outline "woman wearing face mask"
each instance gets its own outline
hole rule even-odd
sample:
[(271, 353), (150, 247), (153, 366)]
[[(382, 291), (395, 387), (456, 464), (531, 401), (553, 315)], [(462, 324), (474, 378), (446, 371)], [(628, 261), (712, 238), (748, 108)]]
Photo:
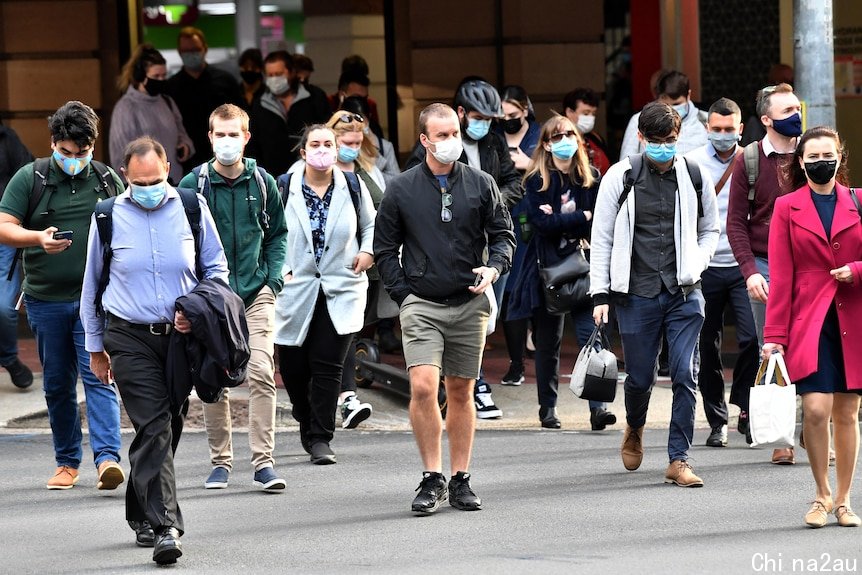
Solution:
[(263, 79), (263, 69), (264, 67), (262, 54), (260, 50), (256, 48), (248, 48), (240, 56), (238, 62), (241, 79), (240, 88), (243, 95), (242, 107), (246, 112), (250, 112), (253, 104), (256, 100), (262, 96), (266, 89)]
[[(539, 274), (538, 260), (544, 265), (552, 265), (571, 254), (590, 238), (593, 211), (598, 188), (598, 173), (589, 163), (583, 143), (573, 123), (565, 117), (556, 114), (542, 126), (540, 138), (525, 177), (526, 213), (534, 234), (529, 243), (520, 272), (515, 282), (508, 310), (510, 319), (532, 318), (536, 346), (535, 359), (540, 423), (543, 428), (560, 429), (561, 423), (556, 412), (560, 352), (565, 317), (548, 313)], [(584, 345), (594, 329), (590, 307), (570, 310), (580, 346)], [(592, 429), (597, 430), (616, 423), (616, 417), (606, 410), (605, 404), (590, 401)]]
[(276, 299), (275, 342), (278, 346), (281, 375), (293, 406), (292, 416), (299, 422), (301, 444), (311, 456), (311, 462), (319, 465), (335, 463), (335, 455), (329, 445), (334, 435), (336, 406), (340, 390), (343, 364), (353, 335), (362, 328), (368, 282), (365, 272), (373, 263), (372, 251), (375, 213), (370, 195), (363, 184), (358, 210), (354, 205), (345, 176), (337, 166), (336, 134), (322, 123), (307, 127), (301, 141), (300, 154), (305, 163), (302, 169), (279, 177), (279, 187), (287, 190), (286, 221), (289, 230), (284, 272), (284, 287)]
[(194, 146), (183, 125), (183, 120), (179, 110), (172, 98), (165, 94), (167, 71), (165, 58), (150, 44), (140, 44), (124, 66), (118, 80), (118, 89), (124, 93), (112, 110), (109, 149), (112, 168), (119, 172), (122, 165), (124, 151), (128, 143), (142, 136), (151, 136), (165, 147), (170, 165), (169, 181), (174, 184), (179, 182), (183, 175), (182, 162), (191, 157), (195, 150)]
[[(814, 529), (828, 523), (828, 514), (833, 512), (840, 526), (858, 527), (861, 519), (850, 509), (850, 494), (859, 447), (858, 414), (862, 389), (862, 357), (849, 343), (860, 340), (862, 324), (862, 227), (859, 208), (846, 186), (846, 154), (837, 132), (827, 127), (814, 127), (802, 135), (789, 168), (789, 178), (796, 191), (776, 199), (770, 227), (768, 250), (771, 280), (764, 330), (763, 357), (767, 358), (771, 353), (783, 353), (790, 377), (802, 399), (805, 443), (815, 484), (815, 498), (805, 516), (805, 523)], [(836, 489), (833, 497), (828, 478), (830, 416), (833, 422), (836, 478)]]

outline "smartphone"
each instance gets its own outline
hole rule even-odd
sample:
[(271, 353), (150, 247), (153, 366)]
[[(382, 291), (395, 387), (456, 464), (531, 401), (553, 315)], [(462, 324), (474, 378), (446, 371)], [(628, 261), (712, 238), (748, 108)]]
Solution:
[(54, 240), (59, 240), (66, 239), (71, 240), (74, 232), (71, 229), (66, 231), (60, 231), (54, 232), (53, 237)]
[(473, 287), (477, 287), (482, 281), (482, 275), (481, 273), (477, 273), (474, 282)]
[(518, 150), (518, 148), (516, 147), (508, 147), (508, 150), (511, 152), (517, 152)]

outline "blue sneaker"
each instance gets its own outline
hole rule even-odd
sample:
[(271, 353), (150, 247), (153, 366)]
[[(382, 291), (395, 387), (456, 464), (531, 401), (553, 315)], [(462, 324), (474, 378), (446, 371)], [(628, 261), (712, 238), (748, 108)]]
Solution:
[(215, 466), (212, 470), (204, 485), (205, 489), (223, 489), (227, 488), (230, 471), (226, 468), (221, 466)]
[(264, 467), (254, 473), (253, 486), (259, 487), (268, 492), (281, 492), (286, 488), (286, 484), (285, 480), (277, 476), (272, 467)]

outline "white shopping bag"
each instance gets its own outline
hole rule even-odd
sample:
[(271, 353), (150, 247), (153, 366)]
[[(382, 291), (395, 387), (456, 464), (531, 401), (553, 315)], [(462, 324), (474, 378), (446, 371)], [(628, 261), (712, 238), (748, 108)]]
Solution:
[(776, 447), (793, 447), (795, 443), (796, 411), (796, 387), (791, 382), (781, 353), (772, 353), (767, 361), (762, 362), (750, 394), (749, 409), (749, 423), (753, 446), (770, 445)]

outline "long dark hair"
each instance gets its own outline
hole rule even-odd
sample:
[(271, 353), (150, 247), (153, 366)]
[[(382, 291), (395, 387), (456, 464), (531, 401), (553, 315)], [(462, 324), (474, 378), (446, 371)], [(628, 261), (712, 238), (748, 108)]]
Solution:
[(801, 136), (789, 167), (785, 176), (789, 184), (788, 189), (792, 191), (807, 185), (808, 181), (805, 172), (799, 162), (803, 158), (806, 144), (812, 139), (829, 138), (835, 142), (836, 148), (841, 157), (836, 176), (836, 181), (844, 186), (849, 186), (849, 171), (847, 165), (848, 155), (844, 144), (836, 130), (827, 126), (818, 126), (809, 129)]

